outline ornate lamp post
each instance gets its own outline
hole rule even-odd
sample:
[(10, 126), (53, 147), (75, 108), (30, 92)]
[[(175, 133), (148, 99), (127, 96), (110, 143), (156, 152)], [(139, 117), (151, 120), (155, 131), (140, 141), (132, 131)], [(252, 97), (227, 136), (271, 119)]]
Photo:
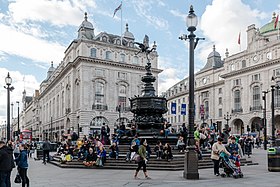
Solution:
[(267, 95), (268, 91), (263, 91), (263, 95), (262, 98), (264, 102), (263, 115), (263, 121), (264, 137), (264, 150), (267, 150), (267, 128), (266, 113), (266, 93)]
[(271, 118), (272, 126), (272, 146), (275, 146), (275, 138), (276, 140), (275, 135), (275, 105), (274, 107), (275, 103), (274, 105), (275, 96), (274, 98), (275, 92), (275, 88), (278, 89), (279, 87), (280, 86), (276, 85), (275, 81), (275, 77), (272, 77), (271, 82), (272, 80), (271, 91), (271, 108), (272, 116), (271, 114), (272, 120)]
[[(198, 161), (197, 156), (195, 150), (194, 129), (194, 113), (195, 115), (194, 106), (194, 50), (199, 38), (196, 38), (196, 36), (194, 32), (198, 23), (198, 21), (197, 17), (194, 13), (193, 7), (191, 4), (188, 16), (186, 17), (186, 21), (187, 29), (190, 33), (189, 35), (185, 35), (185, 34), (178, 39), (185, 40), (189, 39), (189, 117), (188, 115), (189, 121), (189, 126), (188, 143), (187, 152), (185, 153), (184, 172), (183, 176), (187, 179), (199, 179), (198, 166)], [(196, 39), (196, 42), (194, 42), (194, 39)]]
[(17, 117), (18, 119), (17, 124), (18, 132), (17, 130), (17, 134), (18, 138), (20, 134), (19, 119), (19, 101), (16, 101), (16, 102), (18, 105)]
[(8, 74), (6, 78), (5, 77), (5, 82), (7, 86), (4, 86), (5, 89), (7, 89), (7, 138), (6, 136), (7, 140), (7, 141), (11, 139), (10, 132), (10, 90), (11, 92), (14, 88), (12, 85), (11, 87), (12, 79), (9, 74), (9, 71)]
[(229, 126), (228, 122), (231, 118), (231, 115), (229, 113), (228, 111), (226, 115), (224, 115), (224, 118), (227, 122), (225, 126), (226, 131), (228, 132)]

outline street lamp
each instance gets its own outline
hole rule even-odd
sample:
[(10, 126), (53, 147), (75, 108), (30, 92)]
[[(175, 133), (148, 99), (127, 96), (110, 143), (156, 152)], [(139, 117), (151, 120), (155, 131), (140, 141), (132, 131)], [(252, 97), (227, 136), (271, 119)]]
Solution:
[(266, 113), (266, 93), (267, 95), (268, 91), (263, 91), (263, 95), (262, 98), (264, 102), (263, 115), (263, 121), (264, 137), (264, 150), (267, 150), (267, 128)]
[[(178, 39), (185, 40), (189, 39), (189, 117), (188, 115), (189, 121), (189, 128), (188, 141), (187, 152), (185, 153), (184, 170), (184, 175), (183, 173), (184, 178), (189, 179), (199, 179), (198, 166), (198, 161), (197, 156), (195, 150), (194, 129), (194, 116), (195, 112), (194, 105), (194, 50), (198, 42), (199, 38), (196, 38), (196, 36), (194, 32), (198, 23), (198, 21), (197, 17), (194, 13), (193, 7), (191, 4), (188, 16), (186, 18), (186, 22), (187, 30), (191, 33), (188, 35), (184, 34)], [(196, 42), (194, 42), (194, 39), (196, 39)]]
[(19, 101), (16, 101), (16, 102), (18, 105), (17, 117), (18, 119), (17, 123), (18, 121), (17, 125), (18, 131), (17, 130), (18, 139), (20, 134), (19, 120)]
[(7, 89), (7, 138), (6, 136), (8, 142), (11, 139), (10, 134), (10, 90), (11, 92), (14, 88), (12, 85), (11, 87), (12, 79), (9, 74), (9, 71), (8, 74), (6, 78), (5, 77), (5, 82), (7, 86), (8, 87), (4, 86), (5, 89)]
[(275, 88), (277, 89), (280, 87), (277, 85), (276, 84), (274, 75), (271, 80), (272, 81), (271, 90), (271, 108), (272, 116), (271, 114), (272, 120), (271, 118), (272, 126), (272, 143), (271, 141), (272, 146), (275, 146), (275, 138), (276, 140), (275, 135), (275, 108), (274, 104), (275, 96), (274, 98), (275, 92)]
[(231, 118), (231, 115), (229, 113), (228, 111), (226, 115), (224, 115), (224, 118), (227, 122), (225, 126), (226, 131), (228, 132), (229, 126), (228, 122)]

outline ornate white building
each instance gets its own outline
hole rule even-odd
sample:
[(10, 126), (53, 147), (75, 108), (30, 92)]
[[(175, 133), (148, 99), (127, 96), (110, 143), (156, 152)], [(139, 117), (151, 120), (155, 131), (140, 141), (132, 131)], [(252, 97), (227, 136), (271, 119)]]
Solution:
[[(214, 122), (220, 130), (225, 126), (227, 122), (233, 133), (239, 134), (247, 131), (247, 125), (251, 132), (256, 132), (258, 127), (262, 127), (263, 110), (264, 104), (262, 91), (269, 91), (266, 95), (267, 120), (268, 134), (272, 133), (271, 122), (271, 85), (275, 84), (271, 81), (274, 76), (276, 79), (276, 85), (280, 83), (280, 42), (279, 31), (274, 28), (275, 14), (269, 23), (258, 29), (253, 25), (248, 26), (247, 33), (247, 49), (231, 56), (227, 49), (223, 61), (220, 55), (216, 50), (214, 45), (213, 50), (209, 55), (205, 67), (195, 74), (195, 123), (200, 124), (204, 122), (211, 126)], [(171, 110), (165, 116), (170, 123), (177, 126), (183, 123), (188, 123), (188, 112), (185, 116), (181, 114), (182, 104), (187, 104), (188, 100), (188, 77), (173, 86), (166, 91), (166, 95), (168, 100), (168, 106), (171, 107), (171, 103), (176, 103), (176, 114), (171, 114)], [(276, 88), (275, 93), (275, 117), (276, 129), (280, 130), (280, 92)]]
[[(85, 13), (84, 20), (80, 26), (78, 32), (78, 37), (72, 41), (66, 50), (64, 58), (59, 65), (55, 68), (52, 62), (47, 74), (47, 78), (41, 83), (37, 97), (33, 97), (33, 102), (26, 106), (24, 113), (30, 111), (28, 108), (32, 104), (33, 115), (25, 115), (25, 122), (30, 121), (26, 116), (30, 116), (35, 120), (29, 125), (25, 124), (25, 128), (33, 129), (33, 137), (41, 139), (47, 137), (53, 140), (60, 140), (62, 134), (66, 134), (73, 130), (80, 133), (80, 136), (87, 135), (100, 128), (103, 123), (109, 124), (112, 133), (114, 125), (122, 121), (129, 122), (133, 116), (129, 108), (129, 99), (135, 95), (140, 95), (142, 86), (141, 78), (145, 73), (145, 67), (147, 60), (144, 54), (136, 54), (140, 49), (133, 44), (135, 39), (132, 33), (128, 31), (128, 26), (126, 23), (126, 30), (123, 34), (122, 37), (104, 32), (95, 35), (93, 26), (87, 19), (87, 14)], [(152, 71), (156, 79), (161, 71), (158, 67), (158, 56), (155, 50), (151, 55)], [(156, 91), (158, 83), (156, 81), (155, 85)], [(119, 106), (121, 110), (117, 110)], [(155, 42), (153, 47), (156, 47)]]

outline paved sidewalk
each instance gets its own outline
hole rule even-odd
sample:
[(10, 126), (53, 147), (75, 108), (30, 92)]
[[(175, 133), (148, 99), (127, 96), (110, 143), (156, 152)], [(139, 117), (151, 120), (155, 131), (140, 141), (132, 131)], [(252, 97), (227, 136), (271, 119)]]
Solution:
[[(241, 168), (244, 174), (244, 178), (241, 179), (225, 178), (218, 177), (213, 175), (213, 169), (205, 169), (199, 170), (200, 180), (187, 180), (183, 178), (183, 171), (147, 171), (152, 179), (150, 180), (145, 180), (142, 172), (140, 170), (140, 180), (134, 180), (133, 177), (134, 171), (130, 170), (119, 170), (97, 169), (64, 169), (48, 164), (44, 165), (39, 161), (30, 160), (30, 166), (28, 173), (31, 183), (30, 187), (61, 187), (65, 186), (70, 187), (87, 187), (91, 186), (106, 187), (112, 186), (113, 187), (123, 186), (128, 187), (137, 186), (146, 187), (150, 186), (171, 187), (169, 186), (176, 187), (188, 185), (194, 187), (206, 186), (225, 187), (237, 187), (241, 186), (252, 187), (280, 187), (280, 172), (268, 172), (267, 167), (267, 156), (266, 151), (255, 149), (251, 159), (255, 162), (259, 162), (259, 165), (253, 166), (245, 166)], [(14, 169), (12, 179), (14, 179), (16, 171)], [(14, 184), (11, 186), (21, 186), (18, 184)]]

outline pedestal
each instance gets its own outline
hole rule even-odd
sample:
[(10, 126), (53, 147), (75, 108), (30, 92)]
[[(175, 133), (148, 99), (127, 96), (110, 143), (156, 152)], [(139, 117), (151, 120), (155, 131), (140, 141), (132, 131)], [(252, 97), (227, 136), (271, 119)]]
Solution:
[(184, 166), (184, 170), (183, 177), (187, 179), (199, 180), (198, 165), (198, 161), (197, 154), (194, 149), (195, 148), (191, 148), (186, 150), (188, 151), (185, 154)]

